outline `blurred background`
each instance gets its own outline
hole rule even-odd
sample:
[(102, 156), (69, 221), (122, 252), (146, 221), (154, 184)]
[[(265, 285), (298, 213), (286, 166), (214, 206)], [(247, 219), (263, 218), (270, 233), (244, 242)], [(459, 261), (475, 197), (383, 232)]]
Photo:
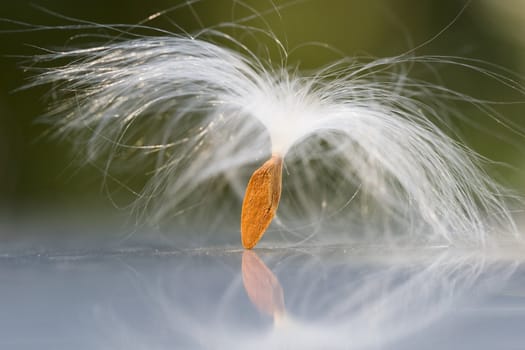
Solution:
[[(264, 26), (264, 20), (285, 44), (292, 52), (289, 62), (306, 70), (322, 66), (344, 55), (381, 57), (398, 55), (415, 48), (414, 55), (434, 55), (473, 58), (512, 72), (506, 74), (520, 84), (524, 84), (525, 68), (525, 0), (475, 0), (470, 2), (463, 13), (454, 21), (465, 5), (465, 0), (374, 0), (370, 1), (352, 0), (269, 1), (261, 0), (238, 2), (230, 0), (203, 0), (164, 15), (146, 24), (178, 33), (183, 29), (189, 32), (249, 15), (251, 11), (247, 6), (264, 14), (263, 19), (255, 18), (245, 24)], [(46, 133), (50, 126), (36, 122), (45, 111), (49, 101), (46, 88), (17, 90), (30, 80), (32, 73), (24, 67), (31, 65), (30, 57), (43, 52), (42, 48), (60, 48), (85, 45), (89, 40), (102, 44), (102, 39), (79, 37), (83, 30), (55, 29), (22, 31), (28, 27), (11, 21), (18, 21), (34, 25), (59, 26), (80, 24), (75, 19), (97, 23), (134, 25), (150, 15), (188, 1), (166, 0), (99, 0), (81, 1), (59, 0), (19, 0), (0, 2), (0, 104), (0, 220), (12, 222), (24, 221), (28, 217), (56, 216), (62, 219), (78, 216), (92, 220), (114, 215), (126, 211), (118, 209), (101, 186), (102, 176), (99, 170), (77, 161), (78, 155), (66, 140), (51, 139)], [(437, 77), (447, 87), (475, 97), (499, 102), (492, 107), (516, 126), (506, 128), (471, 105), (459, 103), (455, 107), (464, 118), (452, 120), (456, 131), (468, 145), (497, 163), (487, 169), (497, 179), (520, 193), (525, 193), (525, 140), (512, 131), (525, 127), (525, 96), (499, 82), (472, 71), (444, 65), (413, 72), (414, 76), (435, 81)], [(90, 34), (113, 35), (101, 29), (90, 29)], [(338, 51), (313, 45), (302, 46), (309, 43), (322, 43)], [(121, 205), (131, 199), (123, 195)]]

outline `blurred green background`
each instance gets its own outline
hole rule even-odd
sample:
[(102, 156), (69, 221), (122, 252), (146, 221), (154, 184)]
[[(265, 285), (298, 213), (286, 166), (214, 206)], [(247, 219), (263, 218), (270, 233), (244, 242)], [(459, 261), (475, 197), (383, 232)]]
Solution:
[[(0, 2), (0, 42), (0, 215), (9, 218), (23, 218), (27, 213), (58, 212), (64, 217), (76, 212), (112, 214), (117, 211), (101, 187), (102, 177), (100, 171), (89, 166), (81, 166), (67, 141), (47, 138), (48, 126), (37, 123), (36, 119), (46, 111), (46, 87), (17, 91), (32, 75), (23, 66), (30, 64), (30, 57), (43, 52), (40, 48), (58, 48), (83, 44), (88, 40), (75, 37), (81, 30), (66, 29), (19, 32), (25, 26), (4, 20), (20, 21), (36, 25), (58, 26), (79, 24), (62, 16), (99, 23), (136, 24), (150, 15), (184, 2), (173, 0), (98, 0), (82, 1), (60, 0), (5, 1)], [(268, 11), (264, 18), (289, 49), (308, 43), (323, 43), (347, 55), (394, 56), (418, 46), (432, 38), (454, 20), (466, 2), (457, 0), (315, 0), (294, 2), (258, 0), (241, 3), (230, 0), (205, 0), (168, 13), (147, 24), (175, 32), (181, 32), (175, 24), (189, 31), (239, 18), (249, 14), (246, 4), (261, 12)], [(523, 77), (525, 73), (525, 0), (475, 0), (470, 2), (464, 13), (441, 35), (416, 50), (414, 55), (442, 55), (479, 59), (505, 68)], [(457, 107), (466, 118), (463, 122), (455, 121), (455, 128), (472, 148), (493, 160), (507, 165), (491, 167), (490, 172), (501, 181), (522, 193), (525, 189), (525, 159), (523, 155), (525, 140), (472, 107), (460, 103)], [(446, 86), (476, 97), (504, 102), (525, 101), (525, 97), (495, 81), (468, 70), (441, 66), (434, 68)], [(316, 46), (310, 46), (294, 50), (289, 62), (306, 70), (318, 67), (340, 57), (332, 50)], [(525, 128), (525, 104), (504, 103), (494, 106), (500, 114)], [(264, 26), (264, 20), (256, 18), (246, 24)], [(100, 29), (87, 31), (96, 34), (109, 34)], [(414, 72), (424, 78), (432, 74)], [(272, 9), (284, 5), (278, 13)], [(513, 77), (521, 84), (525, 83), (521, 78)]]

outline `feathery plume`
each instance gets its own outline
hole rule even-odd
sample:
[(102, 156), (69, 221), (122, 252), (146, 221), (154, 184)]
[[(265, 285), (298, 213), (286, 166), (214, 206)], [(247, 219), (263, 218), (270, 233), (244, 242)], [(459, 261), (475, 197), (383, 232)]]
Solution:
[[(43, 71), (31, 85), (51, 84), (58, 99), (48, 114), (60, 135), (88, 135), (86, 150), (89, 159), (107, 155), (107, 166), (119, 160), (131, 173), (142, 167), (151, 172), (150, 179), (137, 197), (154, 221), (176, 214), (179, 210), (197, 206), (215, 195), (224, 196), (225, 188), (243, 198), (247, 182), (246, 169), (272, 159), (254, 174), (246, 192), (242, 218), (243, 245), (249, 249), (256, 245), (277, 211), (278, 224), (287, 232), (312, 235), (321, 229), (357, 237), (396, 236), (432, 242), (483, 244), (489, 236), (516, 232), (501, 188), (481, 169), (481, 158), (445, 133), (441, 127), (447, 124), (439, 114), (447, 109), (443, 99), (469, 99), (445, 88), (410, 78), (403, 67), (412, 64), (446, 63), (469, 67), (469, 62), (437, 57), (415, 57), (408, 55), (362, 62), (347, 58), (308, 74), (286, 66), (286, 51), (271, 33), (266, 33), (281, 50), (282, 63), (277, 65), (259, 57), (240, 42), (223, 33), (210, 29), (193, 35), (172, 35), (152, 37), (118, 38), (100, 46), (49, 53), (36, 58), (40, 63), (69, 62)], [(281, 165), (284, 164), (282, 203), (276, 211), (281, 193)], [(424, 99), (429, 97), (442, 98), (433, 104)], [(221, 216), (218, 209), (205, 215)], [(503, 78), (478, 70), (497, 80)]]

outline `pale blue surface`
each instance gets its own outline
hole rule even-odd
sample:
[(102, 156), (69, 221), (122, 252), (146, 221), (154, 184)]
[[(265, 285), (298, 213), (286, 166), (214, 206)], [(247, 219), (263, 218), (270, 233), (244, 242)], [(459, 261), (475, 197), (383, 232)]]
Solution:
[(53, 242), (51, 233), (39, 238), (27, 238), (23, 244), (13, 240), (2, 247), (0, 261), (0, 349), (229, 349), (233, 348), (338, 349), (524, 349), (525, 342), (525, 265), (520, 260), (520, 249), (486, 252), (441, 247), (423, 248), (387, 249), (378, 245), (313, 248), (261, 248), (254, 251), (278, 280), (283, 291), (286, 310), (284, 320), (274, 322), (271, 316), (261, 313), (250, 300), (244, 285), (241, 266), (243, 249), (217, 246), (182, 250), (171, 247), (155, 239), (127, 240), (85, 238), (82, 244)]

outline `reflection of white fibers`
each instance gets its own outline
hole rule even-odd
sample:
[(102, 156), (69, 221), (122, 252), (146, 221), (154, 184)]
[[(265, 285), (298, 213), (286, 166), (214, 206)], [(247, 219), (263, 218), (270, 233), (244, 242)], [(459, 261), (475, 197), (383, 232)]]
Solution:
[[(377, 258), (375, 250), (361, 251), (355, 250), (351, 256), (342, 255), (342, 250), (327, 251), (311, 255), (274, 251), (261, 254), (270, 264), (283, 286), (287, 311), (285, 318), (274, 324), (270, 317), (260, 320), (255, 307), (245, 303), (247, 298), (240, 277), (240, 265), (236, 275), (229, 265), (212, 269), (220, 278), (205, 278), (211, 275), (208, 264), (195, 269), (195, 259), (189, 259), (186, 263), (179, 261), (170, 279), (166, 279), (166, 270), (155, 276), (141, 276), (135, 282), (138, 300), (144, 302), (141, 322), (145, 322), (148, 326), (135, 325), (135, 321), (126, 312), (113, 310), (106, 305), (102, 305), (95, 323), (106, 332), (98, 338), (97, 349), (164, 349), (173, 348), (232, 349), (356, 349), (391, 345), (426, 327), (439, 322), (440, 318), (457, 307), (477, 299), (482, 300), (484, 296), (496, 294), (515, 270), (517, 263), (492, 258), (488, 255), (440, 249), (416, 252), (408, 249), (398, 254), (399, 258)], [(221, 253), (218, 260), (225, 259)], [(207, 259), (214, 256), (212, 251)]]
[[(310, 328), (314, 335), (311, 340), (302, 338), (306, 344), (311, 343), (336, 342), (336, 344), (347, 344), (351, 348), (358, 348), (388, 345), (420, 330), (436, 322), (453, 307), (461, 304), (463, 296), (481, 296), (492, 289), (501, 287), (516, 268), (514, 263), (495, 262), (479, 253), (461, 251), (457, 252), (424, 251), (420, 257), (406, 257), (397, 261), (391, 256), (370, 269), (356, 270), (347, 275), (343, 272), (337, 281), (344, 281), (340, 286), (334, 285), (333, 293), (327, 292), (320, 299), (308, 301), (302, 300), (300, 295), (316, 295), (309, 290), (315, 288), (323, 279), (309, 281), (292, 298), (298, 298), (302, 306), (318, 314), (316, 322), (304, 325), (305, 329), (297, 325), (298, 332), (310, 333), (306, 329)], [(411, 254), (408, 250), (397, 254)], [(325, 327), (315, 327), (322, 323)], [(291, 337), (296, 340), (299, 336)]]
[[(88, 134), (87, 154), (90, 160), (103, 154), (108, 156), (103, 170), (108, 173), (111, 164), (117, 164), (134, 175), (140, 169), (151, 174), (150, 181), (137, 193), (138, 200), (154, 219), (169, 217), (187, 209), (201, 206), (215, 195), (224, 201), (215, 206), (225, 206), (225, 193), (232, 190), (241, 197), (247, 181), (246, 168), (254, 169), (272, 152), (285, 154), (285, 180), (279, 218), (285, 230), (310, 235), (312, 230), (300, 230), (291, 224), (308, 228), (320, 216), (331, 224), (341, 218), (346, 232), (380, 232), (384, 236), (394, 231), (426, 241), (483, 243), (493, 232), (514, 234), (515, 230), (501, 190), (481, 169), (479, 157), (447, 135), (441, 128), (446, 128), (447, 100), (464, 100), (491, 114), (490, 105), (435, 84), (410, 78), (407, 71), (415, 65), (447, 64), (473, 70), (511, 89), (522, 90), (508, 78), (471, 65), (468, 60), (404, 55), (364, 62), (346, 58), (310, 73), (287, 67), (287, 50), (271, 32), (230, 23), (223, 27), (235, 27), (251, 37), (263, 37), (279, 50), (281, 61), (276, 64), (251, 51), (239, 41), (214, 27), (189, 35), (140, 36), (104, 25), (105, 30), (115, 30), (119, 35), (106, 44), (85, 49), (49, 53), (35, 58), (46, 65), (66, 61), (65, 65), (47, 69), (36, 78), (34, 85), (53, 83), (58, 100), (49, 114), (61, 134)], [(205, 212), (208, 220), (218, 214)], [(380, 229), (367, 228), (380, 223)]]

